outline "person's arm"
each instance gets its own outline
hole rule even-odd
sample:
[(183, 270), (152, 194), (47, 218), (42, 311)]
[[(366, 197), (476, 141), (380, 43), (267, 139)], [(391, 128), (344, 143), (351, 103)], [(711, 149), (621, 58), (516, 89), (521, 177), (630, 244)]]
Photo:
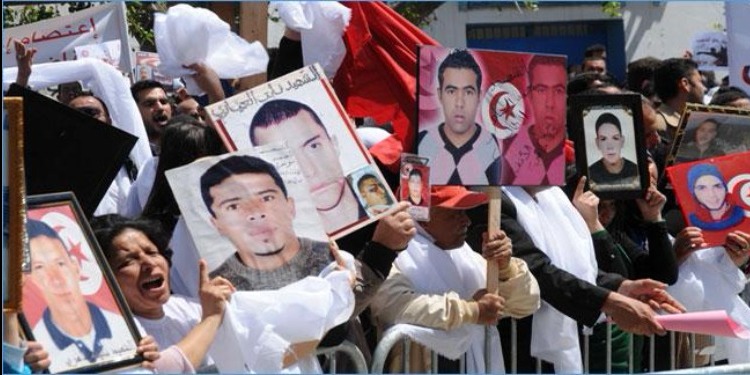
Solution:
[(3, 336), (3, 373), (30, 373), (29, 369), (24, 366), (24, 354), (27, 349), (26, 343), (21, 340), (19, 326), (17, 319), (17, 313), (13, 311), (4, 311)]
[(371, 241), (366, 244), (362, 252), (358, 253), (357, 272), (357, 283), (355, 287), (356, 306), (353, 316), (357, 316), (368, 307), (373, 297), (391, 270), (392, 264), (399, 252), (405, 249), (408, 243), (417, 232), (414, 223), (408, 212), (409, 205), (405, 202), (398, 202), (399, 208), (391, 214), (380, 219), (375, 228)]
[(645, 230), (648, 242), (648, 251), (645, 251), (628, 239), (622, 240), (622, 245), (628, 256), (632, 259), (635, 279), (646, 278), (652, 278), (670, 285), (676, 283), (678, 276), (678, 267), (676, 255), (672, 248), (672, 244), (667, 231), (667, 227), (662, 215), (662, 211), (668, 199), (653, 186), (647, 192), (645, 198), (635, 200), (645, 224)]
[(192, 76), (201, 90), (205, 91), (208, 97), (209, 104), (215, 103), (224, 99), (225, 95), (219, 78), (216, 72), (212, 68), (205, 64), (201, 63), (196, 63), (186, 67), (196, 72)]
[[(566, 315), (581, 323), (591, 326), (597, 321), (605, 301), (610, 293), (610, 290), (589, 283), (553, 265), (547, 255), (535, 246), (531, 239), (516, 219), (516, 209), (508, 197), (502, 194), (501, 227), (512, 241), (515, 256), (525, 261), (530, 271), (538, 282), (542, 299)], [(617, 289), (616, 285), (622, 282), (622, 277), (610, 274), (600, 274), (597, 281), (613, 289)]]
[(505, 273), (501, 270), (497, 294), (505, 299), (505, 305), (503, 313), (504, 317), (508, 316), (513, 318), (520, 319), (532, 314), (538, 310), (540, 306), (540, 294), (539, 287), (536, 280), (528, 269), (526, 263), (521, 259), (513, 257), (511, 262)]
[(750, 258), (750, 233), (739, 230), (735, 230), (726, 235), (725, 245), (726, 253), (737, 267), (741, 267), (746, 266)]
[(633, 279), (650, 278), (672, 285), (677, 282), (679, 271), (676, 256), (672, 248), (672, 244), (667, 231), (666, 222), (662, 221), (645, 223), (645, 230), (648, 242), (648, 251), (645, 251), (631, 241), (623, 241), (623, 247), (628, 255), (633, 261), (635, 274)]
[(539, 308), (540, 304), (539, 288), (535, 278), (531, 275), (525, 262), (521, 259), (512, 257), (512, 242), (502, 230), (490, 230), (482, 235), (482, 257), (477, 256), (477, 261), (481, 267), (486, 267), (487, 262), (496, 262), (498, 269), (498, 289), (494, 292), (505, 300), (502, 315), (520, 319), (533, 313)]
[(467, 323), (477, 323), (480, 314), (478, 301), (468, 301), (461, 299), (454, 291), (439, 295), (421, 294), (415, 291), (414, 287), (408, 278), (399, 271), (397, 267), (393, 267), (389, 276), (377, 294), (371, 306), (373, 316), (380, 326), (404, 323), (445, 330), (453, 329)]
[(17, 40), (13, 41), (16, 55), (17, 67), (18, 68), (15, 83), (23, 87), (27, 87), (28, 85), (29, 78), (32, 72), (32, 64), (33, 58), (37, 50), (33, 48), (27, 49), (23, 43)]
[(191, 329), (186, 336), (176, 344), (180, 351), (194, 368), (199, 368), (210, 346), (213, 342), (219, 327), (222, 321), (226, 302), (235, 289), (229, 281), (220, 276), (209, 280), (206, 261), (202, 259), (199, 263), (199, 272), (200, 276), (199, 285), (199, 292), (202, 310), (202, 318), (201, 322)]

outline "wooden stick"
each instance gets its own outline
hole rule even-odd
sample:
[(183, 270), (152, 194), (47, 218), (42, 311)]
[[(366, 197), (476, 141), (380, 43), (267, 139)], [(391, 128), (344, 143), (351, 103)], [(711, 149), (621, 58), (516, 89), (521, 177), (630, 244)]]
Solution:
[[(485, 192), (489, 198), (488, 218), (487, 229), (488, 234), (492, 234), (500, 229), (501, 201), (501, 187), (499, 186), (486, 187)], [(499, 281), (499, 271), (497, 263), (496, 261), (487, 262), (487, 290), (491, 293), (497, 293)]]
[(25, 250), (27, 242), (25, 225), (26, 221), (25, 196), (24, 150), (23, 101), (20, 97), (3, 98), (8, 124), (8, 155), (6, 169), (8, 174), (7, 178), (8, 188), (8, 236), (7, 248), (3, 250), (8, 252), (7, 274), (6, 275), (8, 284), (7, 295), (3, 305), (4, 311), (16, 312), (21, 310), (22, 290), (22, 270)]

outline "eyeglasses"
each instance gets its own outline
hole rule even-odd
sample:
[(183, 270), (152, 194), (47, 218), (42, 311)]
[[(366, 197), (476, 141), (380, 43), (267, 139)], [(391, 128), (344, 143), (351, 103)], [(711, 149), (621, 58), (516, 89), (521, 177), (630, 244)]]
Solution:
[(79, 111), (92, 117), (97, 117), (102, 113), (99, 109), (92, 107), (78, 107), (80, 108), (75, 108)]

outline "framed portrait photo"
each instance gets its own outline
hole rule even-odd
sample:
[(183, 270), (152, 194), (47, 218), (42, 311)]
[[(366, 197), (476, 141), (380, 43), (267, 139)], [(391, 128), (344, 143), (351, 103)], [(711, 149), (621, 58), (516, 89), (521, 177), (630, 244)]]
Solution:
[(670, 165), (716, 157), (750, 150), (750, 110), (731, 107), (710, 106), (688, 103), (677, 130), (675, 134), (675, 138), (666, 160), (666, 166)]
[(750, 162), (750, 151), (680, 164), (668, 167), (666, 171), (672, 185), (681, 210), (687, 225), (700, 228), (706, 243), (711, 246), (724, 244), (727, 234), (735, 230), (750, 231)]
[(30, 257), (30, 271), (23, 275), (23, 313), (20, 317), (24, 333), (28, 339), (40, 342), (48, 353), (51, 360), (50, 371), (54, 373), (92, 373), (112, 370), (138, 365), (143, 359), (136, 353), (137, 345), (141, 338), (129, 309), (75, 197), (71, 192), (29, 196), (26, 227)]
[(602, 199), (629, 199), (642, 197), (649, 185), (649, 175), (643, 133), (641, 100), (640, 95), (583, 95), (570, 97), (570, 133), (575, 143), (576, 153), (576, 163), (579, 173), (587, 177), (587, 186)]
[[(285, 142), (300, 164), (300, 169), (309, 184), (310, 192), (326, 231), (335, 240), (375, 221), (390, 212), (396, 200), (369, 152), (356, 135), (354, 125), (336, 96), (321, 67), (316, 64), (301, 69), (206, 107), (209, 116), (228, 149), (233, 151)], [(383, 187), (391, 205), (387, 211), (379, 210), (376, 216), (362, 204), (357, 192), (348, 182), (368, 165)]]
[(566, 56), (471, 49), (458, 49), (436, 46), (420, 46), (418, 56), (417, 104), (418, 133), (415, 148), (419, 155), (430, 159), (431, 167), (430, 183), (434, 185), (459, 185), (482, 186), (516, 185), (525, 186), (564, 185), (564, 163), (563, 147), (566, 136), (566, 109), (567, 61)]

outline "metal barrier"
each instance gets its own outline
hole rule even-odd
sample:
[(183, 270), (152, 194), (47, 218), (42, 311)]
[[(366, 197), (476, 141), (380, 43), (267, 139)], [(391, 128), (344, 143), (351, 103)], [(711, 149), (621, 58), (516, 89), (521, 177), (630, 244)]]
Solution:
[[(397, 343), (402, 342), (402, 368), (404, 373), (411, 373), (410, 364), (410, 343), (412, 340), (405, 334), (390, 329), (384, 332), (383, 336), (379, 341), (373, 356), (373, 363), (371, 367), (371, 373), (376, 374), (380, 374), (384, 373), (387, 358), (392, 349)], [(485, 334), (485, 345), (484, 349), (485, 355), (485, 368), (490, 368), (490, 363), (492, 356), (490, 349), (488, 337), (489, 333), (487, 329), (495, 327), (486, 327)], [(438, 354), (434, 351), (430, 349), (431, 361), (431, 367), (428, 373), (438, 374)], [(466, 353), (459, 358), (459, 366), (461, 373), (466, 373)], [(515, 339), (513, 342), (515, 349)], [(513, 326), (515, 329), (515, 320)]]
[[(690, 340), (689, 357), (688, 361), (682, 360), (691, 368), (677, 370), (676, 337), (675, 332), (669, 332), (670, 347), (669, 354), (669, 371), (655, 372), (656, 365), (655, 360), (656, 352), (655, 337), (651, 335), (648, 339), (649, 351), (648, 368), (651, 373), (664, 374), (717, 374), (740, 373), (750, 374), (750, 364), (715, 366), (713, 336), (707, 346), (696, 351), (696, 337), (693, 333), (689, 335)], [(399, 332), (387, 329), (377, 346), (373, 358), (371, 373), (380, 374), (384, 372), (388, 355), (397, 343), (403, 342), (402, 368), (406, 374), (410, 369), (410, 362), (409, 337)], [(511, 330), (511, 353), (509, 373), (517, 373), (517, 330), (516, 321), (512, 319)], [(612, 374), (612, 325), (608, 321), (606, 328), (606, 374)], [(583, 359), (584, 373), (589, 373), (590, 367), (590, 349), (589, 336), (583, 335)], [(628, 360), (628, 369), (631, 374), (635, 372), (633, 335), (629, 333)], [(709, 356), (708, 363), (709, 367), (696, 367), (696, 355)], [(430, 350), (432, 358), (432, 368), (428, 371), (432, 373), (437, 373), (437, 354)], [(461, 357), (460, 368), (466, 374), (465, 354)], [(489, 363), (491, 354), (485, 345), (485, 358), (485, 364)], [(542, 367), (541, 361), (537, 359), (536, 364), (536, 373), (541, 373)]]
[(659, 372), (654, 372), (653, 374), (724, 374), (750, 374), (750, 363), (746, 364), (712, 366), (710, 367), (685, 369)]
[(356, 373), (361, 374), (367, 374), (368, 372), (365, 357), (358, 347), (346, 339), (345, 341), (338, 345), (333, 347), (318, 348), (315, 353), (316, 356), (324, 356), (329, 364), (329, 374), (336, 374), (336, 367), (337, 363), (336, 354), (341, 353), (347, 355), (355, 366)]

